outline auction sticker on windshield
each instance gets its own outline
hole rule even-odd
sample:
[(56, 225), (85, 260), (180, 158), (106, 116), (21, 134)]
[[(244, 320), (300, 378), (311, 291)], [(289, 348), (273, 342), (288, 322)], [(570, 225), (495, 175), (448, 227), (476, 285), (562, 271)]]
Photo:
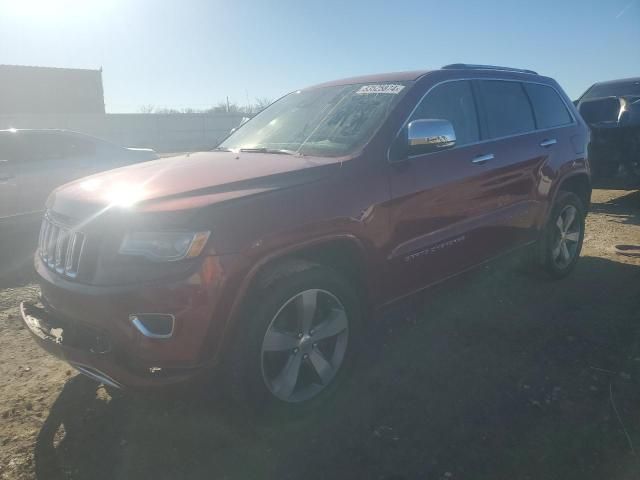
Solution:
[(400, 93), (404, 86), (395, 84), (374, 84), (372, 85), (366, 85), (361, 87), (356, 93), (361, 95), (366, 94), (381, 94), (379, 93), (388, 94), (396, 94)]

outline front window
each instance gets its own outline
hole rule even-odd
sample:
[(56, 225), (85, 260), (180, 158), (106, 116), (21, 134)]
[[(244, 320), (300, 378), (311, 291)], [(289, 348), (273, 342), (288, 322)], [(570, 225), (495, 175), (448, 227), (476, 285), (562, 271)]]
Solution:
[(260, 113), (225, 140), (218, 148), (234, 151), (255, 151), (267, 153), (280, 152), (320, 156), (342, 156), (352, 153), (364, 145), (381, 125), (406, 89), (407, 83), (396, 82), (376, 84), (357, 84), (322, 87), (293, 92), (276, 102)]
[(443, 119), (451, 122), (456, 136), (456, 146), (462, 146), (479, 141), (480, 137), (475, 104), (470, 81), (455, 81), (442, 84), (434, 88), (417, 107), (410, 120), (423, 119)]

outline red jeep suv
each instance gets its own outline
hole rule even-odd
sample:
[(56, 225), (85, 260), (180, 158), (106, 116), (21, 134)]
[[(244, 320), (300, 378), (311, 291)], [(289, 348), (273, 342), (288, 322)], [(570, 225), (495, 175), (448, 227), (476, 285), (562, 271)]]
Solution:
[(384, 74), (330, 82), (287, 94), (231, 134), (215, 151), (189, 154), (116, 169), (72, 182), (55, 190), (48, 198), (35, 263), (41, 286), (41, 304), (22, 304), (23, 319), (40, 345), (92, 378), (114, 387), (148, 387), (210, 377), (214, 366), (221, 365), (229, 384), (220, 385), (263, 405), (282, 406), (318, 400), (334, 390), (352, 363), (363, 327), (383, 306), (509, 251), (527, 247), (533, 263), (556, 279), (571, 272), (580, 254), (591, 190), (587, 157), (588, 129), (559, 84), (532, 71), (492, 66), (453, 64), (438, 70)]

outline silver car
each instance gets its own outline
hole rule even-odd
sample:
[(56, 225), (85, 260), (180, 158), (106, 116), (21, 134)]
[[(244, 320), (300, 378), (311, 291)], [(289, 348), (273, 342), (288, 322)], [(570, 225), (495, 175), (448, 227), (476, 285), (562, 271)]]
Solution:
[(0, 130), (0, 230), (10, 230), (10, 225), (21, 225), (33, 221), (39, 224), (46, 199), (51, 191), (61, 185), (76, 179), (102, 171), (158, 158), (157, 153), (150, 149), (125, 148), (91, 136), (64, 130), (11, 130)]

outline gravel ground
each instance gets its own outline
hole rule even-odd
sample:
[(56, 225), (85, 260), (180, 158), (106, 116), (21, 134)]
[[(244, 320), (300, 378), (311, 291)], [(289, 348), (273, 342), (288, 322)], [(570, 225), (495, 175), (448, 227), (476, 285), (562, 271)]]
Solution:
[[(509, 258), (448, 282), (390, 313), (372, 331), (358, 371), (330, 407), (290, 423), (245, 418), (221, 399), (181, 393), (150, 397), (113, 395), (38, 349), (18, 319), (18, 301), (38, 296), (27, 269), (0, 278), (0, 479), (195, 478), (248, 479), (260, 478), (489, 479), (640, 479), (640, 260), (615, 254), (614, 244), (640, 242), (640, 191), (609, 188), (595, 189), (581, 261), (571, 277), (554, 283), (523, 274)], [(13, 249), (9, 261), (23, 255)]]

